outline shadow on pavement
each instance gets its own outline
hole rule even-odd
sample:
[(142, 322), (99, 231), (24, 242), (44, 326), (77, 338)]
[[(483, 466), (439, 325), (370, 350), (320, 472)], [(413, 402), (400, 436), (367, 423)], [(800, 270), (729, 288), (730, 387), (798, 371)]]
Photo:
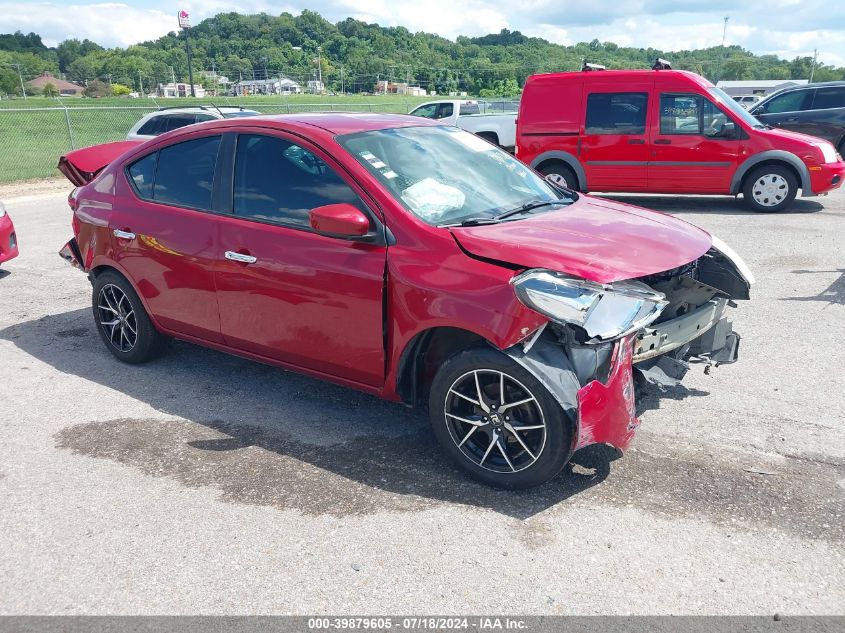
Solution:
[(823, 204), (813, 199), (797, 198), (788, 209), (772, 214), (752, 212), (745, 204), (742, 199), (725, 196), (649, 195), (635, 194), (596, 194), (601, 197), (624, 203), (673, 214), (692, 213), (711, 213), (725, 215), (739, 215), (760, 216), (813, 213), (825, 210)]
[(812, 271), (814, 270), (796, 270), (791, 272), (794, 274), (821, 274), (840, 273), (840, 276), (827, 288), (817, 295), (802, 297), (793, 297), (781, 298), (785, 301), (814, 301), (832, 304), (845, 305), (845, 268), (841, 268), (836, 270)]
[(607, 446), (595, 446), (579, 451), (556, 480), (527, 492), (498, 491), (476, 483), (459, 473), (442, 454), (433, 436), (425, 413), (293, 373), (178, 341), (174, 342), (160, 360), (134, 367), (117, 362), (102, 346), (87, 308), (12, 325), (0, 332), (0, 337), (58, 370), (121, 392), (177, 419), (173, 420), (121, 418), (118, 410), (114, 420), (86, 422), (84, 418), (56, 434), (57, 445), (81, 454), (117, 460), (154, 475), (170, 475), (188, 486), (217, 486), (227, 501), (289, 507), (316, 514), (368, 514), (383, 510), (413, 510), (444, 502), (485, 507), (516, 518), (529, 517), (605, 480), (619, 452)]

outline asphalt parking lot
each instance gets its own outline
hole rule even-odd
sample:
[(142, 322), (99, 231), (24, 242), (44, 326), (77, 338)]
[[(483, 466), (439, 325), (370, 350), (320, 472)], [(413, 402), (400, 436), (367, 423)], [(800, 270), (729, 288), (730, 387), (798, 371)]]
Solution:
[(493, 491), (457, 475), (437, 450), (423, 414), (310, 379), (183, 343), (175, 343), (161, 360), (139, 367), (118, 364), (101, 344), (90, 311), (90, 284), (55, 254), (72, 233), (65, 191), (5, 199), (19, 236), (21, 256), (0, 269), (0, 604), (0, 614), (322, 613), (705, 614), (842, 614), (845, 603), (845, 272), (845, 193), (797, 202), (792, 213), (757, 216), (732, 199), (618, 196), (701, 225), (734, 246), (758, 276), (752, 301), (740, 304), (733, 326), (743, 335), (739, 363), (705, 373), (693, 369), (683, 388), (644, 397), (641, 431), (624, 457), (598, 447), (582, 452), (560, 477), (539, 489), (518, 493)]

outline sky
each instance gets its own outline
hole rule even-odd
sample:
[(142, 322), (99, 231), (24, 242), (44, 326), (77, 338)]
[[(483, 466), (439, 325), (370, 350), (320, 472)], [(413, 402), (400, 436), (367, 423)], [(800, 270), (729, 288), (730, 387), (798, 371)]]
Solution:
[(497, 32), (504, 27), (561, 44), (570, 44), (597, 39), (625, 46), (652, 47), (667, 51), (700, 48), (721, 44), (725, 16), (729, 16), (725, 44), (737, 44), (758, 54), (773, 54), (790, 59), (798, 55), (811, 55), (817, 47), (820, 62), (845, 67), (845, 3), (841, 0), (612, 0), (571, 1), (553, 0), (324, 0), (270, 2), (263, 0), (141, 0), (125, 2), (58, 0), (27, 2), (0, 0), (0, 32), (33, 31), (40, 34), (49, 47), (68, 37), (87, 38), (105, 46), (124, 46), (158, 37), (176, 29), (176, 10), (187, 9), (194, 23), (223, 11), (277, 14), (285, 11), (295, 14), (308, 7), (334, 22), (350, 17), (387, 26), (403, 26), (412, 31), (433, 32), (453, 40), (458, 35), (474, 36)]

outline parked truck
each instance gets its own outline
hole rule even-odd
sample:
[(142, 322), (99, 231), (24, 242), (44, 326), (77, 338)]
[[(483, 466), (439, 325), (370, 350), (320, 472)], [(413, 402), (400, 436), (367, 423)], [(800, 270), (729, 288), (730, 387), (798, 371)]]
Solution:
[(508, 112), (486, 113), (487, 108), (477, 101), (471, 100), (441, 100), (424, 103), (412, 110), (411, 115), (437, 120), (450, 125), (456, 126), (477, 135), (509, 151), (513, 151), (516, 135), (516, 112)]

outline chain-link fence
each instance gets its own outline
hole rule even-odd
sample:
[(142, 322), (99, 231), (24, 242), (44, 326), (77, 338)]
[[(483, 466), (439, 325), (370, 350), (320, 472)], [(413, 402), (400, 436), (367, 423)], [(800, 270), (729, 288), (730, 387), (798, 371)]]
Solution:
[[(60, 156), (73, 149), (124, 139), (130, 129), (142, 116), (159, 108), (152, 106), (111, 107), (89, 106), (0, 109), (0, 182), (6, 182), (57, 175), (56, 165)], [(352, 111), (406, 113), (416, 104), (392, 101), (381, 103), (326, 103), (294, 102), (278, 104), (244, 104), (244, 108), (258, 111), (264, 114), (282, 114), (309, 111)], [(191, 103), (191, 107), (202, 104)]]

